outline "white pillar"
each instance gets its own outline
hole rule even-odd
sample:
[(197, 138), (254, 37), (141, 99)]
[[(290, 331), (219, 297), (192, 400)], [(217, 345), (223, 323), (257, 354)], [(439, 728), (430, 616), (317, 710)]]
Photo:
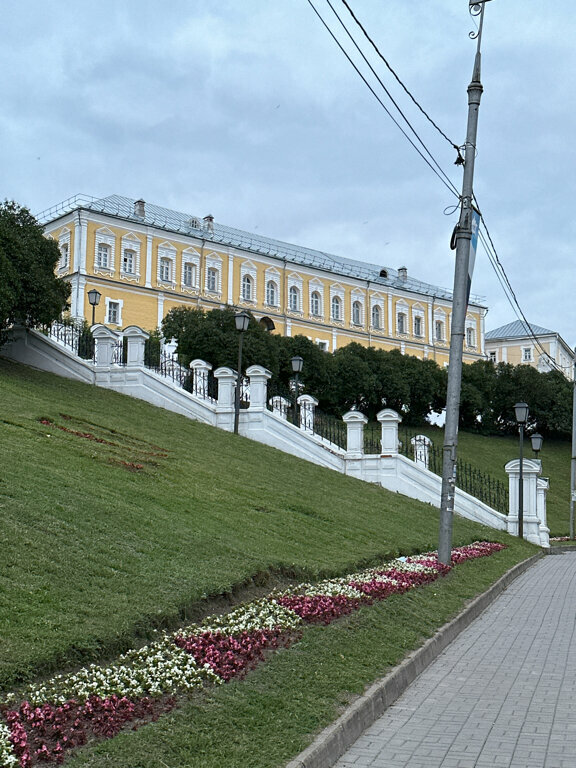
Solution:
[[(534, 544), (540, 545), (540, 523), (537, 508), (537, 480), (541, 470), (541, 464), (540, 460), (523, 459), (523, 504), (524, 538)], [(520, 460), (516, 459), (505, 464), (505, 469), (509, 477), (509, 500), (508, 533), (518, 536), (518, 516), (519, 494)]]
[(397, 412), (391, 409), (384, 409), (377, 414), (377, 419), (381, 425), (381, 451), (382, 455), (390, 456), (394, 456), (398, 454), (398, 426), (402, 419)]
[(346, 458), (361, 458), (364, 454), (364, 426), (369, 421), (365, 415), (358, 411), (350, 411), (343, 415), (343, 420), (346, 424), (347, 430), (347, 447)]
[(537, 515), (539, 520), (540, 542), (540, 546), (547, 548), (549, 548), (549, 538), (550, 530), (547, 524), (547, 509), (546, 505), (547, 499), (547, 494), (549, 487), (549, 479), (540, 477), (537, 480)]
[(95, 365), (98, 367), (107, 367), (113, 364), (113, 353), (114, 347), (119, 337), (119, 335), (105, 326), (100, 324), (92, 326), (91, 331), (95, 341)]
[(123, 335), (127, 340), (127, 354), (126, 365), (132, 367), (144, 365), (145, 340), (149, 338), (149, 334), (138, 326), (129, 326), (123, 330)]
[(236, 376), (236, 372), (230, 368), (226, 367), (220, 367), (213, 373), (218, 382), (218, 396), (216, 408), (217, 420), (217, 426), (228, 431), (233, 431)]
[(314, 431), (314, 423), (315, 409), (318, 404), (318, 400), (312, 396), (307, 394), (297, 397), (297, 402), (300, 407), (300, 413), (299, 424), (300, 428), (312, 432)]
[(250, 401), (249, 410), (252, 411), (260, 410), (261, 411), (266, 409), (267, 397), (267, 382), (272, 376), (272, 372), (261, 366), (253, 365), (246, 370), (246, 374), (249, 378), (250, 384)]

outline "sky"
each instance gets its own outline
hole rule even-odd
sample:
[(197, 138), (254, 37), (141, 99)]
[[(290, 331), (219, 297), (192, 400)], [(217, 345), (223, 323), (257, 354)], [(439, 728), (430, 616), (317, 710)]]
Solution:
[[(79, 193), (96, 197), (120, 194), (202, 217), (211, 213), (219, 223), (330, 253), (394, 268), (406, 266), (410, 276), (451, 290), (454, 282), (454, 252), (448, 247), (457, 216), (457, 194), (433, 172), (394, 123), (334, 42), (307, 0), (105, 0), (3, 1), (2, 11), (3, 44), (0, 50), (0, 196), (26, 206), (36, 214)], [(576, 343), (574, 251), (576, 224), (574, 212), (576, 17), (568, 0), (549, 3), (490, 0), (486, 2), (482, 46), (482, 100), (479, 111), (474, 190), (497, 254), (528, 321), (558, 332), (571, 347)], [(347, 0), (350, 6), (395, 72), (445, 137), (417, 109), (363, 36), (341, 0), (329, 0), (456, 191), (461, 190), (462, 176), (452, 144), (463, 145), (466, 137), (467, 95), (477, 43), (468, 36), (476, 28), (465, 0)], [(518, 319), (484, 250), (479, 246), (471, 292), (487, 304), (486, 331)], [(399, 114), (351, 44), (327, 0), (311, 0), (390, 110)]]

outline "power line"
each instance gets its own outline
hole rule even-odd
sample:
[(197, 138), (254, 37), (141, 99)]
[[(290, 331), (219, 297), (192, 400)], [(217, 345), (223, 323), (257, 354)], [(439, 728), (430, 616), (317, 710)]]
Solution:
[(567, 370), (572, 366), (563, 366), (552, 358), (533, 331), (520, 304), (504, 268), (500, 260), (484, 218), (480, 213), (482, 223), (485, 233), (480, 230), (480, 239), (485, 249), (491, 264), (510, 304), (518, 319), (523, 322), (527, 330), (527, 335), (532, 339), (539, 350), (548, 360), (553, 367), (558, 371)]
[[(418, 141), (441, 173), (458, 195), (458, 190), (436, 160), (424, 142), (420, 137), (390, 92), (381, 79), (340, 16), (332, 4), (331, 0), (325, 0), (357, 50), (382, 88)], [(457, 149), (456, 145), (452, 145)]]
[(425, 117), (445, 140), (460, 154), (460, 147), (449, 138), (423, 108), (405, 85), (395, 71), (381, 52), (376, 44), (350, 7), (346, 0), (342, 0), (343, 5), (346, 7), (349, 13), (366, 38), (372, 46), (379, 57), (383, 62), (402, 88)]
[(330, 28), (311, 0), (306, 0), (339, 48), (359, 76), (363, 81), (383, 109), (424, 161), (452, 194), (459, 197), (458, 193), (451, 182), (447, 182), (438, 171), (426, 157), (395, 118), (371, 85), (354, 62)]

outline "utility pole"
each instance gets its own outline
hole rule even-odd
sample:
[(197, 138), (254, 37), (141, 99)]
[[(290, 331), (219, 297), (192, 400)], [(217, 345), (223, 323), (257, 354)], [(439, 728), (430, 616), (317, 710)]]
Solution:
[(573, 403), (572, 426), (572, 442), (571, 465), (571, 485), (570, 508), (570, 538), (572, 541), (575, 537), (574, 524), (574, 507), (576, 492), (576, 347), (574, 353), (573, 382)]
[(453, 523), (458, 430), (465, 323), (471, 278), (470, 261), (470, 250), (474, 227), (478, 226), (478, 215), (473, 207), (473, 182), (479, 105), (483, 89), (480, 79), (481, 71), (481, 42), (485, 4), (488, 0), (469, 2), (470, 14), (479, 17), (477, 40), (477, 48), (471, 83), (468, 87), (468, 116), (459, 222), (452, 237), (456, 244), (455, 268), (447, 390), (446, 419), (444, 436), (441, 502), (438, 554), (439, 561), (444, 564), (451, 564), (452, 527)]

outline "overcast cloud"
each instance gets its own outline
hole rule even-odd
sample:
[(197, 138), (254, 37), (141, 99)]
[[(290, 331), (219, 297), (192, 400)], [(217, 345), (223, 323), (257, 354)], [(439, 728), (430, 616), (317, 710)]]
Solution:
[[(305, 0), (170, 0), (29, 1), (4, 2), (0, 71), (1, 197), (16, 200), (36, 213), (80, 192), (97, 197), (118, 193), (201, 216), (212, 213), (217, 222), (322, 250), (392, 267), (406, 266), (412, 276), (451, 289), (454, 257), (447, 244), (457, 217), (443, 214), (456, 200), (409, 144), (348, 63)], [(560, 332), (569, 345), (576, 343), (574, 299), (574, 216), (576, 25), (572, 4), (494, 0), (486, 3), (482, 71), (484, 93), (480, 109), (475, 191), (503, 266), (529, 321)], [(466, 139), (467, 95), (476, 45), (467, 35), (473, 28), (466, 0), (348, 0), (366, 28), (411, 91), (447, 135), (459, 145)], [(460, 190), (461, 170), (454, 165), (455, 151), (420, 115), (361, 37), (362, 47), (444, 170)], [(472, 291), (487, 300), (487, 330), (516, 319), (484, 251), (479, 249)], [(313, 1), (335, 31), (339, 26), (325, 0)], [(341, 0), (331, 1), (351, 30), (356, 29)]]

